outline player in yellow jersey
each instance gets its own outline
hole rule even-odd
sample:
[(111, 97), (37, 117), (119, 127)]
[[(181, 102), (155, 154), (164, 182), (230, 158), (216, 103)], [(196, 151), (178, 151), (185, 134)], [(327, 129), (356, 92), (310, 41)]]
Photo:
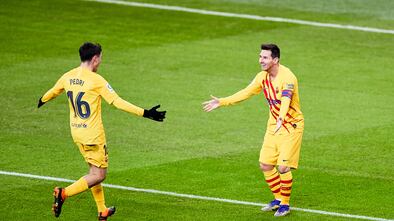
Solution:
[(101, 103), (102, 97), (108, 103), (113, 105), (119, 109), (136, 115), (145, 117), (153, 120), (162, 122), (165, 117), (165, 111), (156, 111), (161, 106), (157, 105), (149, 110), (145, 110), (126, 101), (119, 97), (109, 84), (103, 77), (96, 73), (101, 62), (102, 50), (100, 45), (87, 42), (80, 47), (79, 51), (81, 62), (80, 66), (64, 74), (57, 82), (53, 88), (48, 91), (39, 99), (38, 108), (47, 102), (56, 97), (65, 91), (68, 98), (70, 111), (70, 126), (73, 139), (85, 160), (89, 166), (89, 173), (74, 183), (65, 188), (55, 187), (54, 192), (55, 201), (52, 208), (55, 216), (59, 217), (63, 203), (65, 199), (85, 191), (90, 188), (96, 203), (98, 210), (98, 220), (106, 220), (110, 216), (115, 213), (115, 207), (106, 208), (105, 204), (103, 188), (101, 183), (106, 177), (108, 162), (108, 150), (106, 144), (106, 140), (101, 115)]
[(211, 95), (212, 99), (203, 103), (205, 111), (209, 112), (219, 107), (223, 106), (232, 105), (262, 92), (268, 103), (269, 109), (269, 119), (267, 124), (267, 128), (259, 159), (260, 167), (271, 190), (275, 199), (261, 209), (264, 211), (272, 211), (277, 210), (274, 216), (286, 216), (290, 211), (289, 203), (292, 184), (292, 174), (291, 169), (296, 169), (298, 165), (299, 156), (304, 125), (304, 118), (300, 108), (298, 88), (297, 80), (294, 74), (287, 68), (279, 63), (280, 55), (280, 50), (278, 46), (274, 44), (262, 44), (259, 62), (262, 68), (262, 72), (258, 73), (251, 83), (244, 89), (228, 97), (222, 98), (217, 98)]

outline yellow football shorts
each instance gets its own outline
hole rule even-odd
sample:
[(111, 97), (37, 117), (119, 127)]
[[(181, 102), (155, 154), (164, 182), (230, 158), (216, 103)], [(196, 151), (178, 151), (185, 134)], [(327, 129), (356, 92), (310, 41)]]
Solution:
[(301, 143), (302, 141), (303, 129), (299, 129), (297, 128), (289, 134), (271, 134), (267, 132), (265, 135), (264, 140), (260, 154), (259, 162), (270, 165), (281, 165), (297, 169), (298, 165)]
[(108, 153), (106, 145), (104, 144), (97, 145), (97, 144), (92, 145), (88, 145), (79, 143), (76, 143), (79, 148), (80, 151), (86, 162), (95, 166), (99, 168), (107, 168), (108, 166)]

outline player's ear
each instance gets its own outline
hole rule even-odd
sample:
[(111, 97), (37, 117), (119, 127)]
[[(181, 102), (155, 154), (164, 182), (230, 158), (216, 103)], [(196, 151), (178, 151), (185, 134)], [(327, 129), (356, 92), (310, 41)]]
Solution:
[(99, 60), (99, 56), (97, 55), (95, 55), (93, 56), (91, 61), (95, 63), (97, 63)]
[(277, 57), (273, 59), (274, 63), (277, 64), (279, 63), (279, 58)]

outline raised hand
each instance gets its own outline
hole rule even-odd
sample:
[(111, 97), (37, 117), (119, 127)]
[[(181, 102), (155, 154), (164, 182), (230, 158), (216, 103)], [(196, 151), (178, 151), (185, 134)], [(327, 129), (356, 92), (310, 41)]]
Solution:
[(211, 95), (211, 97), (212, 99), (208, 101), (202, 103), (203, 105), (203, 107), (204, 111), (209, 112), (219, 107), (220, 107), (220, 102), (218, 98)]
[(148, 110), (145, 109), (144, 112), (143, 117), (153, 120), (161, 122), (163, 122), (163, 121), (165, 117), (166, 111), (157, 111), (157, 110), (160, 106), (161, 105), (157, 105)]

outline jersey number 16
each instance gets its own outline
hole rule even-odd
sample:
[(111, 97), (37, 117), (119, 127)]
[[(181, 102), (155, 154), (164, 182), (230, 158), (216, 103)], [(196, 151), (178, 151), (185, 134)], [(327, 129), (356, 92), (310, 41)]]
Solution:
[(90, 107), (88, 102), (82, 100), (82, 98), (85, 93), (86, 92), (79, 92), (76, 97), (74, 102), (73, 91), (67, 91), (67, 95), (73, 108), (75, 117), (78, 115), (80, 118), (85, 119), (89, 118), (91, 113), (90, 111)]

